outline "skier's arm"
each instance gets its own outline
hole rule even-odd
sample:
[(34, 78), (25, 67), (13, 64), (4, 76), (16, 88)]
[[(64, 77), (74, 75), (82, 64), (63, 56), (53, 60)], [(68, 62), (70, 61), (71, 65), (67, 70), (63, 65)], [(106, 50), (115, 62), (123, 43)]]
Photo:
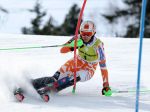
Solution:
[(98, 46), (99, 59), (99, 63), (102, 76), (103, 82), (103, 87), (109, 87), (108, 74), (108, 72), (106, 64), (106, 59), (104, 50), (103, 43), (100, 43), (99, 48)]
[[(63, 53), (67, 53), (71, 51), (74, 51), (74, 47), (73, 47), (69, 46), (65, 46), (61, 48), (60, 52)], [(77, 48), (76, 48), (77, 50), (79, 46), (80, 47), (83, 46), (83, 42), (80, 38), (80, 35), (78, 35), (78, 40), (80, 41), (77, 41)], [(67, 42), (64, 44), (73, 44), (73, 46), (74, 46), (75, 37), (72, 38)], [(78, 44), (78, 42), (79, 42), (79, 43)]]
[(99, 58), (99, 63), (101, 71), (103, 82), (102, 95), (109, 96), (113, 95), (112, 94), (109, 84), (108, 77), (108, 71), (106, 65), (106, 59), (104, 51), (103, 43), (102, 42), (99, 46), (98, 51), (100, 57)]
[[(72, 47), (65, 46), (61, 48), (60, 51), (62, 53), (67, 53), (74, 50), (74, 48)], [(64, 44), (70, 44), (73, 40), (74, 42), (74, 37), (72, 38), (68, 41)]]

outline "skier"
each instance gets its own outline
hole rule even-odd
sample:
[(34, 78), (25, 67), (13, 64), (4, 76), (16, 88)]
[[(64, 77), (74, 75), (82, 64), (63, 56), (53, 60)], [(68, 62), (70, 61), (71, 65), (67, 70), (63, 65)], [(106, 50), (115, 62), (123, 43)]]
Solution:
[[(109, 84), (108, 75), (108, 71), (106, 65), (106, 58), (104, 52), (104, 45), (102, 41), (95, 36), (96, 32), (96, 28), (95, 24), (91, 21), (85, 21), (84, 23), (83, 21), (80, 27), (80, 34), (78, 35), (78, 39), (80, 39), (83, 41), (83, 45), (81, 46), (77, 46), (78, 51), (77, 60), (77, 70), (76, 81), (79, 82), (79, 81), (83, 82), (91, 79), (93, 76), (97, 66), (99, 64), (101, 71), (103, 82), (102, 95), (109, 96), (113, 95), (112, 94)], [(65, 64), (61, 66), (59, 70), (51, 77), (44, 77), (32, 80), (33, 87), (34, 87), (40, 95), (44, 94), (48, 91), (55, 91), (57, 92), (65, 88), (73, 85), (74, 83), (74, 58), (73, 58), (69, 60), (65, 63)], [(61, 54), (62, 53), (66, 53), (74, 51), (74, 47), (65, 46), (60, 49)], [(75, 37), (74, 37), (70, 39), (66, 44), (73, 42)], [(47, 102), (49, 99), (49, 97), (44, 95), (44, 96)]]

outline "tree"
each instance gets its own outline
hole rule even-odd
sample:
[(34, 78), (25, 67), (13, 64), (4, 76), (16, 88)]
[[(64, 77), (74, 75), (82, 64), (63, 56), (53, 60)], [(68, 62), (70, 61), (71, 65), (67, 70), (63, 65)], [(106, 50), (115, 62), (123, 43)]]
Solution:
[(5, 13), (5, 15), (9, 14), (8, 10), (7, 10), (1, 6), (0, 7), (0, 24), (4, 22), (3, 20), (5, 20), (4, 15)]
[[(131, 19), (129, 18), (134, 18), (134, 22), (133, 20), (132, 23), (128, 24), (127, 29), (127, 31), (125, 35), (121, 35), (121, 36), (126, 37), (137, 37), (139, 36), (140, 24), (141, 8), (142, 0), (123, 0), (123, 1), (127, 6), (128, 4), (128, 8), (127, 9), (123, 9), (121, 10), (118, 8), (116, 8), (116, 10), (114, 14), (110, 15), (102, 15), (108, 20), (109, 20), (110, 23), (112, 23), (116, 21), (118, 19), (122, 17), (123, 17), (127, 20)], [(150, 1), (148, 0), (147, 5), (146, 13), (145, 26), (145, 32), (144, 37), (149, 38), (150, 38), (150, 20), (149, 22), (150, 18)]]
[(41, 34), (44, 35), (50, 35), (54, 34), (55, 30), (55, 26), (53, 24), (53, 18), (51, 16), (44, 26), (41, 31)]
[(80, 8), (78, 8), (77, 4), (74, 4), (71, 8), (69, 12), (66, 16), (64, 22), (61, 26), (62, 31), (61, 34), (62, 35), (71, 35), (75, 32), (78, 19), (79, 14), (80, 12)]
[(0, 11), (6, 13), (8, 13), (8, 11), (4, 8), (1, 6), (0, 7)]
[(31, 12), (35, 13), (36, 15), (36, 17), (35, 18), (31, 20), (31, 25), (33, 26), (29, 28), (23, 27), (22, 29), (22, 33), (25, 34), (31, 34), (48, 35), (70, 35), (74, 34), (76, 27), (78, 19), (78, 17), (80, 10), (76, 4), (73, 5), (69, 11), (69, 12), (66, 16), (64, 22), (59, 26), (55, 26), (53, 23), (54, 20), (53, 19), (50, 15), (50, 17), (46, 23), (42, 25), (42, 20), (45, 15), (46, 17), (46, 13), (44, 10), (42, 13), (41, 8), (42, 8), (39, 2), (40, 1), (37, 1), (35, 6), (33, 10), (28, 10)]
[(42, 33), (41, 25), (42, 19), (46, 14), (46, 13), (44, 10), (42, 13), (41, 9), (41, 6), (38, 0), (37, 0), (36, 4), (33, 10), (28, 10), (31, 12), (36, 14), (36, 17), (35, 18), (31, 20), (32, 27), (30, 28), (23, 27), (22, 30), (23, 34), (42, 34)]

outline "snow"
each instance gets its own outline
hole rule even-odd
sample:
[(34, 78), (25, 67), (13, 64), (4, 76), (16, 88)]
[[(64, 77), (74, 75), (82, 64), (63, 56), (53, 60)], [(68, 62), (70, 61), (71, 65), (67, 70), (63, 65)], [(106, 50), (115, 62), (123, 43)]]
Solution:
[[(115, 112), (133, 112), (135, 108), (135, 93), (115, 93), (110, 97), (106, 97), (101, 95), (102, 83), (102, 79), (100, 71), (98, 66), (94, 77), (90, 81), (79, 83), (77, 85), (76, 93), (72, 95), (72, 87), (66, 89), (57, 94), (51, 94), (51, 100), (47, 103), (43, 101), (28, 82), (28, 78), (37, 78), (47, 76), (52, 76), (59, 67), (69, 59), (73, 57), (73, 53), (61, 54), (60, 55), (59, 48), (40, 48), (38, 49), (15, 50), (9, 51), (0, 51), (0, 89), (1, 87), (0, 96), (0, 108), (1, 112), (46, 112), (50, 111), (55, 112), (108, 112), (108, 111)], [(109, 72), (109, 77), (110, 85), (112, 89), (121, 90), (135, 89), (136, 85), (137, 73), (138, 55), (139, 43), (139, 39), (111, 38), (99, 38), (104, 42), (106, 55), (107, 59), (107, 64)], [(51, 45), (62, 44), (67, 41), (71, 37), (53, 36), (47, 36), (25, 35), (0, 34), (0, 48), (21, 47), (36, 46)], [(149, 58), (150, 54), (150, 39), (144, 39), (143, 48), (142, 62), (141, 79), (141, 88), (145, 87), (146, 89), (150, 89), (149, 84), (150, 84), (150, 80), (149, 76), (150, 70), (149, 68), (150, 64)], [(25, 100), (21, 103), (17, 102), (14, 97), (12, 92), (14, 87), (18, 86), (22, 86), (28, 91)], [(140, 112), (150, 112), (150, 97), (149, 93), (141, 93), (140, 100)]]

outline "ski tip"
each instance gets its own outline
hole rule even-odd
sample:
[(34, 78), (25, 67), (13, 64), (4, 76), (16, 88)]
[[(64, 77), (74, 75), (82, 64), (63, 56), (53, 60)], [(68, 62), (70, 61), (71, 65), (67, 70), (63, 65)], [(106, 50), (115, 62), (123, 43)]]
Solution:
[(22, 102), (24, 99), (25, 98), (24, 95), (17, 93), (15, 96), (17, 100), (17, 101)]
[(49, 95), (45, 94), (47, 95), (42, 95), (42, 99), (46, 102), (48, 102), (50, 98), (49, 99)]

